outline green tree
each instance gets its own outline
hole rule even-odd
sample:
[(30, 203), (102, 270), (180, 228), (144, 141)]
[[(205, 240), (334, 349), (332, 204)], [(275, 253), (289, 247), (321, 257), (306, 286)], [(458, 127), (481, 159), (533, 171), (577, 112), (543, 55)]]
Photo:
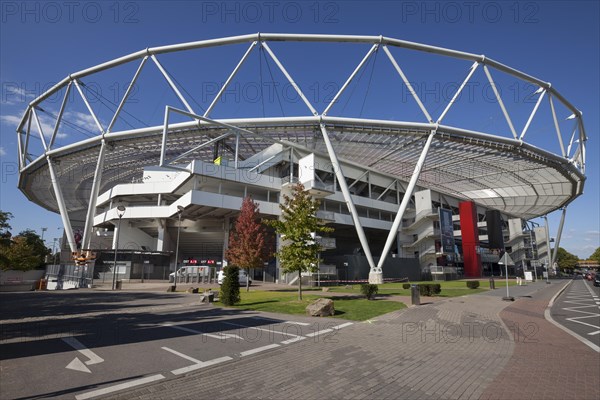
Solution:
[(314, 239), (313, 234), (333, 232), (332, 228), (326, 227), (316, 215), (320, 202), (312, 198), (301, 183), (293, 186), (291, 196), (284, 195), (284, 203), (280, 205), (282, 213), (280, 220), (269, 220), (264, 222), (273, 227), (284, 241), (280, 249), (276, 254), (279, 259), (283, 273), (298, 273), (298, 299), (302, 301), (302, 294), (301, 273), (315, 270), (319, 262), (318, 254), (321, 250), (320, 246)]
[(600, 263), (600, 248), (599, 246), (589, 258), (591, 260), (593, 260), (599, 263)]
[(556, 258), (559, 269), (563, 270), (573, 270), (576, 266), (578, 261), (578, 257), (570, 253), (562, 247), (558, 247), (557, 258)]
[(35, 269), (39, 267), (39, 257), (35, 255), (33, 247), (28, 243), (26, 238), (18, 236), (13, 239), (11, 245), (0, 248), (0, 254), (2, 259), (9, 260), (6, 265), (2, 264), (2, 269), (7, 269), (25, 271)]
[(251, 268), (262, 268), (267, 255), (265, 249), (265, 230), (263, 225), (258, 221), (259, 209), (258, 205), (249, 196), (244, 198), (240, 211), (233, 230), (230, 235), (228, 248), (225, 253), (225, 257), (231, 265), (237, 266), (243, 269), (247, 272), (246, 291), (249, 291), (250, 271)]
[(8, 253), (8, 248), (12, 245), (11, 236), (12, 236), (8, 229), (13, 229), (8, 222), (14, 216), (9, 212), (4, 212), (0, 210), (0, 269), (6, 270), (10, 268), (10, 259)]
[(18, 237), (24, 238), (32, 250), (32, 255), (36, 256), (38, 260), (37, 265), (32, 269), (39, 269), (45, 267), (45, 261), (46, 257), (52, 253), (51, 249), (47, 248), (41, 237), (34, 231), (30, 229), (28, 229), (19, 233)]
[(9, 220), (13, 218), (13, 217), (12, 213), (8, 212), (4, 212), (0, 210), (0, 235), (3, 236), (7, 234), (9, 229), (13, 229), (12, 228), (8, 222)]
[(227, 306), (234, 305), (240, 301), (239, 269), (239, 267), (231, 265), (224, 268), (224, 276), (223, 281), (221, 285), (220, 292), (220, 299), (221, 303)]

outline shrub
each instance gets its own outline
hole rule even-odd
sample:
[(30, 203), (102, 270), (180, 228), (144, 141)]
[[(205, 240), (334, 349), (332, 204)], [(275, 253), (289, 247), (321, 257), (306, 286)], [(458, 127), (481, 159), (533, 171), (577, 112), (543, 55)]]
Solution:
[(473, 289), (475, 289), (479, 287), (480, 286), (480, 282), (478, 281), (467, 281), (466, 283), (468, 288)]
[(430, 285), (428, 284), (418, 284), (419, 291), (421, 296), (430, 296)]
[(441, 285), (439, 284), (419, 284), (418, 287), (419, 287), (419, 291), (421, 296), (431, 296), (436, 295), (441, 293)]
[(402, 286), (403, 289), (410, 289), (411, 285), (412, 284), (406, 283), (405, 282)]
[(224, 268), (224, 275), (223, 282), (220, 289), (220, 300), (223, 305), (229, 306), (234, 305), (241, 301), (240, 297), (239, 272), (239, 268), (234, 266), (228, 266)]
[(361, 293), (369, 300), (371, 300), (374, 295), (378, 293), (378, 286), (375, 284), (361, 284), (360, 289)]

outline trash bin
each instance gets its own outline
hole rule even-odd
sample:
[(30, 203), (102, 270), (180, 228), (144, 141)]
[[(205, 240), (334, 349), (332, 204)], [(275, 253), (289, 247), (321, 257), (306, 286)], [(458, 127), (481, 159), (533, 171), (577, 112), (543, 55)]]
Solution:
[(414, 305), (420, 305), (420, 293), (419, 288), (416, 284), (412, 284), (414, 285), (411, 285), (411, 304)]
[(490, 277), (489, 282), (490, 289), (495, 289), (495, 282), (493, 277)]
[(115, 285), (115, 289), (117, 290), (121, 290), (122, 288), (122, 280), (117, 280)]

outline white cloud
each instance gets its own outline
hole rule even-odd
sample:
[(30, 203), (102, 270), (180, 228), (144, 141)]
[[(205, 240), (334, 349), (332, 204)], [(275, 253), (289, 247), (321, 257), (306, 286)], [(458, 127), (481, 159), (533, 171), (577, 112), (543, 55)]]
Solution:
[(71, 123), (76, 125), (94, 134), (98, 134), (100, 133), (93, 117), (88, 113), (84, 113), (76, 111), (68, 111), (64, 113), (63, 118)]
[(3, 83), (2, 88), (2, 95), (0, 100), (0, 104), (5, 105), (26, 105), (29, 99), (35, 97), (33, 93), (28, 92), (22, 88), (13, 83)]
[(21, 116), (9, 115), (0, 115), (0, 121), (1, 121), (6, 125), (14, 125), (15, 127), (19, 124), (21, 120)]

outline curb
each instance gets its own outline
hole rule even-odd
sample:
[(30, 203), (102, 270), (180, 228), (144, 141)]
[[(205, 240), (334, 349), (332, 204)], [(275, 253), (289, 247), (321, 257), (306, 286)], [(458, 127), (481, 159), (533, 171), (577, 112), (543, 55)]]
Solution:
[(574, 332), (555, 321), (551, 316), (551, 309), (556, 299), (573, 281), (571, 280), (560, 289), (559, 292), (554, 295), (548, 304), (544, 312), (544, 316), (546, 320), (559, 328), (583, 343), (597, 352), (600, 353), (600, 347), (588, 340), (580, 336)]

